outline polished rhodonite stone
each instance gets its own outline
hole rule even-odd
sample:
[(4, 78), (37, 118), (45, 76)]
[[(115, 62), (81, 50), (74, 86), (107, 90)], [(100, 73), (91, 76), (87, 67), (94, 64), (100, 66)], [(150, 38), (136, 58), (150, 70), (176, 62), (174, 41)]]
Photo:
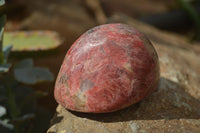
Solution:
[(74, 111), (98, 113), (111, 112), (124, 108), (141, 100), (153, 92), (157, 88), (159, 80), (159, 65), (157, 53), (149, 40), (134, 28), (124, 24), (107, 24), (98, 26), (84, 33), (70, 48), (65, 57), (57, 78), (54, 93), (56, 101), (64, 107)]

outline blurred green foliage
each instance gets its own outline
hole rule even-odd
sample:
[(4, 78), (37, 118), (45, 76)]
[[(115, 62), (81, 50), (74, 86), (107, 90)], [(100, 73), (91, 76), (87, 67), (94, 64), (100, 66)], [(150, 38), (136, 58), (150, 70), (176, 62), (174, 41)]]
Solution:
[(195, 27), (195, 33), (192, 38), (192, 40), (200, 40), (200, 16), (199, 14), (195, 9), (193, 5), (194, 4), (198, 2), (200, 2), (200, 0), (177, 0), (177, 2), (181, 8), (185, 11), (193, 22), (193, 23)]
[(13, 46), (13, 50), (16, 51), (31, 51), (44, 50), (48, 50), (54, 48), (56, 48), (60, 43), (56, 37), (55, 33), (54, 32), (46, 31), (19, 31), (17, 32), (5, 32), (4, 35), (4, 41), (3, 45), (6, 46), (10, 45), (12, 42)]
[[(46, 68), (34, 67), (33, 59), (27, 59), (23, 60), (18, 63), (14, 64), (8, 63), (9, 54), (12, 48), (12, 45), (7, 45), (3, 48), (3, 42), (4, 28), (6, 17), (1, 15), (0, 22), (0, 133), (41, 133), (46, 131), (45, 127), (47, 127), (50, 116), (48, 111), (45, 111), (45, 109), (37, 105), (36, 98), (47, 94), (45, 92), (39, 91), (34, 90), (29, 84), (35, 84), (39, 83), (43, 81), (52, 81), (53, 77), (52, 73)], [(0, 0), (0, 7), (6, 2), (4, 0)], [(23, 41), (19, 42), (23, 44)]]

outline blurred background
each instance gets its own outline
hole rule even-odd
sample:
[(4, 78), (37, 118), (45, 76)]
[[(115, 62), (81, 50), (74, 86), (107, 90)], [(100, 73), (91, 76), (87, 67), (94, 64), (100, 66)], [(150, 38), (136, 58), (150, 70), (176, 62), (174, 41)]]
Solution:
[[(0, 76), (2, 86), (0, 89), (6, 88), (5, 82), (11, 83), (22, 88), (30, 88), (26, 89), (15, 90), (11, 93), (8, 91), (0, 93), (7, 97), (0, 101), (2, 116), (0, 114), (0, 131), (9, 132), (17, 132), (30, 133), (34, 132), (41, 133), (45, 132), (49, 126), (50, 120), (53, 116), (56, 110), (57, 103), (55, 102), (53, 94), (55, 80), (64, 57), (69, 48), (77, 38), (87, 30), (93, 27), (101, 24), (118, 22), (125, 23), (132, 20), (136, 20), (153, 26), (170, 33), (175, 33), (180, 35), (192, 45), (199, 44), (200, 34), (200, 0), (122, 0), (39, 0), (5, 0), (6, 4), (0, 7), (0, 15), (6, 14), (6, 20), (3, 45), (9, 48), (9, 44), (13, 44), (11, 52), (8, 61), (12, 65), (6, 73)], [(26, 101), (27, 97), (32, 97), (26, 104), (31, 106), (27, 106), (21, 107), (21, 101)], [(25, 66), (26, 71), (22, 68), (21, 66)], [(33, 66), (39, 66), (35, 68), (33, 72)], [(39, 78), (35, 74), (39, 72)], [(30, 73), (34, 76), (29, 78)], [(25, 96), (20, 95), (24, 92)], [(7, 79), (13, 79), (11, 81)], [(31, 69), (26, 69), (31, 67)]]

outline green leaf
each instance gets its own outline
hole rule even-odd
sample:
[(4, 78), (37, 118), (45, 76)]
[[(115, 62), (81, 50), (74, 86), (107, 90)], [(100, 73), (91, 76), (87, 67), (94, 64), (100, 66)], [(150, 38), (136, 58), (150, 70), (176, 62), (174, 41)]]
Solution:
[(3, 48), (4, 60), (7, 62), (8, 57), (10, 52), (12, 48), (12, 45), (7, 45), (9, 46), (6, 46)]
[(26, 87), (28, 86), (26, 85), (20, 85), (16, 87), (13, 90), (15, 94), (15, 97), (16, 103), (21, 112), (21, 114), (25, 114), (35, 112), (36, 106), (36, 100), (34, 95), (33, 88)]
[(4, 61), (4, 56), (2, 51), (3, 47), (3, 35), (4, 31), (5, 19), (6, 19), (5, 15), (1, 17), (0, 18), (0, 64), (3, 64), (5, 60)]
[[(4, 26), (3, 22), (1, 22), (2, 21), (4, 21), (2, 16), (0, 19), (0, 25), (1, 26), (0, 29), (1, 27), (0, 32), (0, 38), (1, 44), (2, 46), (3, 36), (4, 30)], [(1, 23), (2, 23), (3, 24), (1, 24)]]
[(6, 16), (4, 14), (1, 18), (0, 16), (0, 31), (1, 29), (0, 34), (0, 39), (2, 42), (2, 38), (4, 30), (4, 29), (6, 18)]
[(0, 105), (0, 117), (1, 117), (6, 114), (6, 108)]
[(53, 76), (51, 72), (47, 69), (45, 68), (36, 67), (32, 68), (27, 68), (15, 69), (14, 72), (15, 79), (20, 82), (27, 84), (35, 84), (39, 82), (46, 81), (51, 81), (53, 80)]
[(19, 110), (17, 103), (16, 105), (15, 94), (11, 85), (12, 84), (6, 84), (6, 87), (8, 99), (7, 104), (8, 102), (9, 113), (12, 119), (17, 118), (20, 114), (20, 108)]
[(10, 44), (13, 44), (13, 51), (33, 51), (48, 50), (57, 48), (61, 43), (61, 40), (56, 32), (48, 31), (18, 31), (14, 32), (5, 32), (4, 35), (4, 40), (3, 45), (6, 46)]
[(195, 30), (196, 32), (193, 38), (192, 37), (193, 41), (195, 39), (200, 39), (200, 16), (198, 12), (197, 12), (191, 3), (191, 1), (189, 0), (177, 0), (178, 4), (180, 5), (190, 18), (192, 20), (195, 27)]
[(31, 113), (29, 114), (25, 114), (22, 116), (14, 119), (9, 123), (17, 123), (24, 122), (28, 120), (33, 119), (35, 116), (35, 114)]
[(14, 66), (14, 69), (24, 68), (28, 68), (33, 67), (33, 60), (30, 58), (26, 59), (25, 59), (21, 61)]
[(0, 120), (0, 131), (3, 133), (13, 133), (14, 126), (11, 124), (9, 124), (9, 120), (5, 119), (7, 120)]
[(11, 67), (11, 64), (0, 64), (0, 73), (8, 72), (10, 67)]
[(5, 4), (5, 0), (0, 0), (0, 6), (1, 6)]

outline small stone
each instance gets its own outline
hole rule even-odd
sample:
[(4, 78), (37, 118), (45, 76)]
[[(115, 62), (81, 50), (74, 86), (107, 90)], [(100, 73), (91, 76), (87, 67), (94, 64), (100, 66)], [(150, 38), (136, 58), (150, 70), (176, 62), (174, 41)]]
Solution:
[(142, 34), (134, 28), (124, 24), (106, 24), (104, 25), (98, 26), (84, 33), (71, 47), (67, 53), (62, 65), (56, 81), (55, 89), (54, 93), (56, 101), (64, 107), (74, 111), (98, 113), (113, 112), (131, 105), (138, 102), (155, 91), (158, 85), (160, 75), (159, 70), (158, 56), (151, 42)]

